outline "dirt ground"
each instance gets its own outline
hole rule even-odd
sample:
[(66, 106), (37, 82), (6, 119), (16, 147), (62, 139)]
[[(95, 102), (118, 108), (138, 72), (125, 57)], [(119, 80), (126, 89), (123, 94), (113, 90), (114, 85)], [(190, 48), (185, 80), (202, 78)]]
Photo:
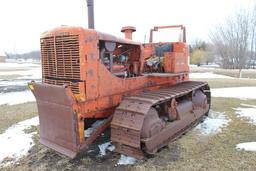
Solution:
[[(225, 112), (224, 114), (229, 120), (229, 124), (220, 132), (216, 134), (205, 136), (201, 135), (196, 128), (190, 131), (175, 141), (168, 144), (168, 146), (162, 149), (155, 155), (145, 160), (138, 161), (133, 165), (127, 165), (123, 166), (117, 165), (120, 155), (116, 153), (108, 151), (105, 156), (100, 156), (98, 145), (109, 141), (109, 130), (104, 133), (90, 148), (86, 153), (74, 159), (70, 159), (51, 150), (38, 143), (39, 136), (38, 131), (38, 127), (32, 127), (30, 131), (37, 131), (33, 138), (36, 144), (30, 150), (28, 155), (24, 157), (14, 164), (4, 168), (0, 168), (0, 170), (47, 170), (112, 170), (136, 170), (140, 171), (149, 170), (256, 170), (256, 152), (237, 151), (235, 147), (237, 143), (245, 142), (256, 141), (256, 126), (249, 123), (247, 119), (239, 117), (235, 114), (234, 108), (239, 106), (243, 103), (254, 105), (256, 104), (256, 100), (245, 100), (226, 98), (212, 98), (212, 110), (218, 112)], [(5, 105), (0, 106), (0, 133), (13, 124), (19, 121), (30, 118), (37, 115), (36, 105), (35, 102), (11, 106)], [(208, 82), (212, 88), (220, 87), (241, 86), (256, 86), (255, 80), (245, 81), (238, 81), (218, 79), (203, 79)]]

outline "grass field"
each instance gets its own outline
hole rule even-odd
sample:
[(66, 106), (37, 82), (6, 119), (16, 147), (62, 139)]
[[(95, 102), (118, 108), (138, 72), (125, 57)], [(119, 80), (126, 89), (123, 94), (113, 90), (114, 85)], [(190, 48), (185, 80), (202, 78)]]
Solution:
[[(244, 102), (236, 99), (213, 98), (212, 105), (212, 110), (221, 112), (225, 111), (225, 115), (230, 119), (228, 126), (222, 130), (222, 132), (212, 136), (206, 137), (200, 137), (195, 131), (191, 131), (185, 135), (181, 138), (174, 142), (169, 144), (169, 147), (163, 150), (155, 156), (158, 157), (150, 159), (148, 162), (143, 162), (139, 165), (135, 166), (139, 170), (154, 170), (156, 166), (156, 170), (256, 170), (255, 160), (256, 162), (256, 153), (251, 152), (237, 151), (235, 148), (236, 144), (241, 142), (254, 141), (256, 140), (256, 126), (249, 124), (246, 120), (239, 118), (234, 114), (234, 110), (232, 108), (239, 106), (241, 102), (248, 104), (256, 104), (256, 100), (248, 101)], [(172, 160), (176, 155), (176, 158), (173, 162)], [(174, 149), (178, 149), (178, 152), (174, 150)], [(175, 153), (172, 152), (173, 149)]]
[(235, 149), (236, 144), (244, 142), (256, 141), (256, 125), (248, 124), (248, 120), (238, 117), (234, 112), (234, 108), (240, 106), (240, 103), (252, 104), (256, 104), (256, 100), (247, 101), (236, 99), (214, 98), (212, 100), (212, 110), (221, 112), (225, 112), (225, 116), (230, 120), (228, 126), (223, 129), (220, 133), (210, 136), (203, 136), (199, 134), (197, 130), (193, 130), (184, 135), (176, 141), (169, 143), (168, 147), (161, 150), (153, 157), (147, 160), (138, 161), (135, 165), (121, 166), (115, 166), (121, 155), (109, 151), (106, 156), (97, 158), (97, 144), (91, 148), (95, 152), (85, 154), (81, 157), (75, 160), (71, 160), (64, 156), (60, 155), (53, 151), (43, 146), (38, 143), (38, 133), (34, 137), (36, 144), (30, 151), (29, 155), (20, 160), (18, 164), (4, 169), (7, 170), (85, 170), (140, 170), (138, 171), (145, 170), (256, 170), (256, 153), (251, 152), (239, 151)]
[(0, 134), (9, 127), (14, 124), (20, 121), (28, 119), (33, 117), (37, 115), (37, 109), (36, 104), (35, 102), (32, 102), (28, 103), (15, 105), (9, 106), (11, 105), (0, 105)]

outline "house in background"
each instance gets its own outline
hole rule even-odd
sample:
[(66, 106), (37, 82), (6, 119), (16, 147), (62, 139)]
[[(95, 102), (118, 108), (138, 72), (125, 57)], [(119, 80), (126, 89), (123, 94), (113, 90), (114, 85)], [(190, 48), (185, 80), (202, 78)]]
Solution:
[(0, 50), (0, 63), (2, 63), (6, 61), (6, 56), (5, 52)]

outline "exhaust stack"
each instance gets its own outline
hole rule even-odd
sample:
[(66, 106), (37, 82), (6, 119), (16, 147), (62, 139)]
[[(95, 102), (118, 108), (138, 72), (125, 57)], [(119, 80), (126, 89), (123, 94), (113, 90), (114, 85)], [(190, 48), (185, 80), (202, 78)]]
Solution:
[(125, 35), (125, 39), (129, 39), (132, 40), (132, 33), (136, 31), (136, 28), (132, 26), (124, 26), (126, 27), (122, 27), (121, 32), (123, 32)]
[(88, 28), (90, 29), (94, 29), (94, 0), (87, 0), (88, 15)]

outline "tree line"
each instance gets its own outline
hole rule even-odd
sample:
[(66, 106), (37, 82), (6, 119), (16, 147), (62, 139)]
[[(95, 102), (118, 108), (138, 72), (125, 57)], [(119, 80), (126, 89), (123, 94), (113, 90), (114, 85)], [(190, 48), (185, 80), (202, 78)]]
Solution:
[(207, 64), (210, 62), (214, 62), (218, 64), (225, 69), (239, 69), (240, 71), (245, 68), (256, 68), (256, 7), (251, 10), (241, 9), (237, 11), (231, 16), (228, 17), (224, 22), (217, 25), (211, 32), (209, 37), (210, 41), (206, 42), (199, 40), (194, 41), (190, 46), (191, 58), (191, 63), (196, 65)]
[(24, 60), (29, 59), (39, 60), (38, 61), (40, 60), (40, 51), (36, 50), (38, 51), (32, 51), (25, 53), (20, 54), (16, 53), (6, 53), (7, 58), (12, 59), (26, 59)]

